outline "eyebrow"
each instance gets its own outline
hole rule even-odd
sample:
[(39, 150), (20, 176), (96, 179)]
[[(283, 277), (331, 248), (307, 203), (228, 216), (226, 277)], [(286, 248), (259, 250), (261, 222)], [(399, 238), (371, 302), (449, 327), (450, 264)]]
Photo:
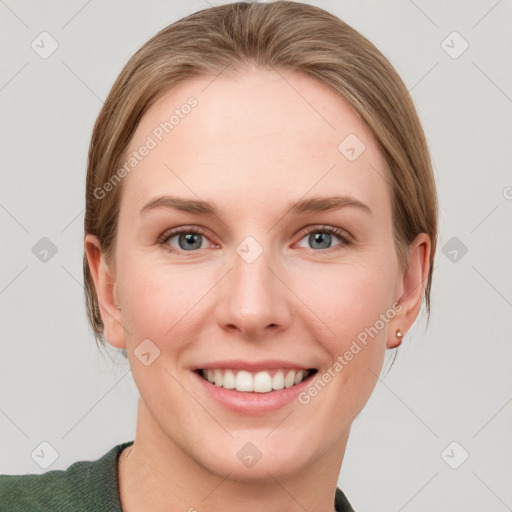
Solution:
[[(312, 197), (289, 204), (284, 213), (284, 216), (291, 214), (295, 215), (299, 215), (307, 213), (317, 213), (340, 209), (346, 207), (355, 207), (371, 214), (372, 212), (369, 206), (355, 198), (345, 195)], [(200, 200), (182, 198), (175, 196), (166, 195), (157, 197), (151, 200), (141, 209), (140, 214), (144, 214), (152, 210), (160, 208), (170, 208), (185, 212), (199, 215), (214, 216), (220, 217), (219, 209), (213, 204)]]

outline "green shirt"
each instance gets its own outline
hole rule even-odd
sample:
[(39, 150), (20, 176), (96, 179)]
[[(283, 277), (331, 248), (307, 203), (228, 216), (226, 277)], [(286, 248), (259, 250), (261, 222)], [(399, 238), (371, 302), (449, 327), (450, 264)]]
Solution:
[[(122, 512), (118, 488), (117, 458), (125, 447), (132, 445), (133, 441), (117, 445), (96, 461), (82, 461), (76, 462), (69, 466), (67, 470), (54, 470), (41, 474), (11, 475), (0, 475), (0, 512)], [(352, 508), (341, 490), (337, 487), (335, 497), (335, 507), (338, 512), (353, 512)]]

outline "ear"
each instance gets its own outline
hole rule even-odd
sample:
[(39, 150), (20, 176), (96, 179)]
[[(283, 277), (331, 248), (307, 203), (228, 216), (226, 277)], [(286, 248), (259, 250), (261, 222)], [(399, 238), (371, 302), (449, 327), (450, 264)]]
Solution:
[[(409, 246), (408, 269), (404, 272), (400, 282), (401, 295), (399, 299), (402, 308), (390, 324), (389, 333), (386, 348), (395, 348), (399, 346), (405, 334), (413, 324), (419, 314), (430, 267), (430, 258), (431, 244), (430, 237), (425, 233), (420, 233)], [(396, 331), (398, 330), (402, 333), (402, 337), (396, 337)]]
[(122, 316), (121, 312), (117, 307), (118, 302), (117, 289), (117, 285), (115, 277), (109, 268), (102, 253), (100, 244), (96, 236), (87, 234), (84, 241), (84, 246), (90, 270), (94, 284), (104, 327), (104, 337), (111, 345), (117, 348), (126, 348), (125, 332), (122, 323)]

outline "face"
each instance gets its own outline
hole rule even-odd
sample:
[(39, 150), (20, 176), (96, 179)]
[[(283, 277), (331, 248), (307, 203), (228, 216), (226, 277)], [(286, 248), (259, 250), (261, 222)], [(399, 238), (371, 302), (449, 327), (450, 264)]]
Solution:
[[(394, 341), (397, 327), (404, 332), (412, 320), (392, 307), (398, 299), (417, 301), (422, 289), (406, 298), (406, 282), (400, 270), (393, 242), (392, 210), (384, 160), (367, 128), (344, 100), (328, 87), (300, 74), (249, 69), (241, 78), (210, 77), (182, 83), (150, 108), (141, 121), (127, 152), (154, 145), (124, 179), (116, 251), (116, 270), (112, 280), (112, 304), (119, 302), (123, 311), (104, 316), (106, 337), (113, 346), (127, 347), (132, 373), (141, 396), (143, 428), (157, 439), (164, 439), (206, 470), (235, 478), (284, 477), (318, 462), (329, 451), (343, 452), (351, 423), (367, 401), (379, 374), (386, 348)], [(301, 383), (275, 391), (255, 392), (228, 390), (201, 377), (197, 369), (220, 369), (210, 377), (218, 381), (231, 368), (237, 387), (254, 381), (236, 377), (241, 368), (253, 376), (266, 369), (256, 380), (264, 386), (282, 387), (279, 368), (284, 368), (283, 380), (293, 368), (317, 370)], [(240, 463), (241, 456), (258, 456), (262, 458), (252, 467)], [(161, 127), (180, 108), (169, 134)], [(182, 108), (192, 96), (198, 101), (192, 108)], [(205, 202), (194, 205), (184, 200)]]

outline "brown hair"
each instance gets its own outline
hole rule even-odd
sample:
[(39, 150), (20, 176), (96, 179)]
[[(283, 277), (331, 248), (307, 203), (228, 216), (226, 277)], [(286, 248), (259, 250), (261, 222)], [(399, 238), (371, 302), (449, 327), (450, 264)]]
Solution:
[[(292, 1), (275, 1), (263, 4), (238, 2), (205, 9), (181, 19), (158, 32), (131, 57), (116, 80), (95, 123), (89, 150), (86, 189), (85, 233), (97, 236), (103, 253), (111, 268), (115, 269), (115, 252), (117, 225), (123, 181), (98, 200), (98, 192), (122, 166), (129, 143), (142, 117), (149, 107), (178, 84), (196, 77), (242, 73), (250, 62), (262, 68), (286, 69), (303, 73), (335, 89), (354, 109), (371, 130), (387, 164), (392, 203), (395, 247), (401, 267), (405, 272), (407, 265), (408, 246), (419, 233), (427, 233), (431, 239), (430, 269), (425, 289), (425, 298), (428, 317), (430, 313), (430, 294), (437, 235), (437, 194), (427, 142), (412, 100), (406, 87), (389, 61), (370, 41), (337, 17), (318, 7)], [(103, 325), (98, 302), (87, 259), (84, 253), (83, 266), (87, 312), (97, 342), (103, 342)]]

